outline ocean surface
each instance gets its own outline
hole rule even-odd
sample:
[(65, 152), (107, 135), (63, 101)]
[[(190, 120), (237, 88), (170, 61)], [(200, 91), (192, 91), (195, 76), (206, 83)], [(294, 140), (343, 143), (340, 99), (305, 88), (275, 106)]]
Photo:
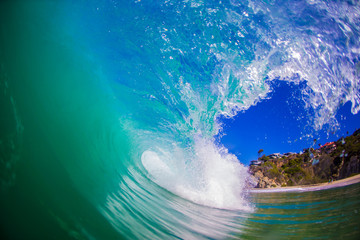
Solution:
[(360, 111), (360, 6), (358, 1), (272, 1), (203, 1), (199, 0), (129, 1), (82, 0), (76, 1), (29, 1), (0, 1), (0, 239), (358, 239), (360, 235), (360, 185), (307, 193), (251, 193), (248, 169), (221, 144), (222, 118), (231, 118), (269, 97), (274, 82), (285, 81), (300, 88), (303, 107), (301, 115), (316, 132), (324, 127), (339, 128), (335, 115), (340, 106), (350, 101), (353, 115)]

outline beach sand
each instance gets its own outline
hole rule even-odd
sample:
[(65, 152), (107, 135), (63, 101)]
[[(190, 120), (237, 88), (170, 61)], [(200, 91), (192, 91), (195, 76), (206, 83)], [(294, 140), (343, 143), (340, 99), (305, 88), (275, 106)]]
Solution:
[(323, 183), (311, 185), (306, 185), (296, 186), (286, 187), (266, 188), (254, 188), (249, 191), (253, 193), (257, 193), (284, 192), (301, 192), (316, 191), (329, 189), (341, 187), (346, 186), (360, 182), (360, 174), (354, 176), (340, 180), (335, 181), (328, 183)]

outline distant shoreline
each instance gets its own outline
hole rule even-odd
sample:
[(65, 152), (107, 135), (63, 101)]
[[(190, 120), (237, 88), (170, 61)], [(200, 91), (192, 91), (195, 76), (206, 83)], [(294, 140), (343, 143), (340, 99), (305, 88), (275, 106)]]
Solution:
[(302, 192), (317, 191), (342, 187), (358, 183), (360, 183), (360, 174), (354, 176), (339, 180), (328, 183), (322, 183), (311, 185), (305, 185), (286, 187), (263, 188), (253, 188), (249, 191), (252, 193), (262, 193), (283, 192)]

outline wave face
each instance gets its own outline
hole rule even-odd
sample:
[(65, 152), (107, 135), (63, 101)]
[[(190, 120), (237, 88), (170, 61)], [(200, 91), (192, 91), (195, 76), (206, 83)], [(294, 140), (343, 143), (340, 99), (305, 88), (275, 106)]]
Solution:
[[(227, 238), (255, 208), (247, 196), (246, 189), (249, 185), (247, 169), (217, 141), (222, 129), (221, 117), (230, 118), (267, 98), (272, 90), (271, 84), (276, 81), (286, 81), (301, 86), (307, 121), (317, 131), (327, 124), (337, 128), (336, 111), (349, 100), (354, 114), (360, 111), (359, 61), (360, 57), (360, 7), (357, 2), (347, 1), (190, 1), (54, 1), (1, 2), (0, 82), (1, 100), (6, 117), (1, 124), (1, 185), (4, 202), (18, 209), (10, 213), (9, 225), (24, 213), (32, 217), (38, 210), (52, 221), (42, 220), (51, 227), (61, 226), (57, 233), (72, 237), (108, 239), (121, 236), (128, 238)], [(20, 198), (27, 199), (34, 210), (24, 209)], [(241, 219), (234, 225), (233, 218)], [(34, 236), (44, 234), (35, 231)]]

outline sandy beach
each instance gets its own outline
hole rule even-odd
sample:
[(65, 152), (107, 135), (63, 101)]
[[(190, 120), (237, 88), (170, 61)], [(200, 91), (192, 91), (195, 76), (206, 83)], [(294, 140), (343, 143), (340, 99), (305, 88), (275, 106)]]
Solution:
[(287, 187), (267, 188), (254, 188), (249, 191), (252, 192), (256, 193), (283, 192), (301, 192), (316, 191), (329, 189), (341, 187), (346, 186), (360, 182), (360, 174), (344, 179), (335, 181), (328, 183), (323, 183), (311, 185), (307, 185), (295, 186)]

